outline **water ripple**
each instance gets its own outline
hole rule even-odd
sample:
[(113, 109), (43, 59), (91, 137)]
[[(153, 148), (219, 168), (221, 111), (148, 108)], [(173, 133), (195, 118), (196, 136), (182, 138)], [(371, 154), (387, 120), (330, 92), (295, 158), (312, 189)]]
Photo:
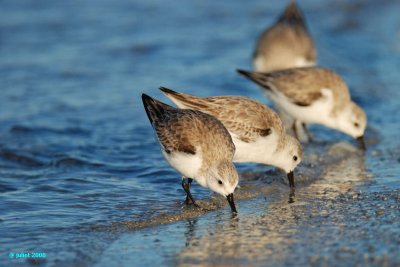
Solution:
[(101, 163), (97, 162), (92, 162), (88, 160), (85, 160), (81, 158), (74, 157), (68, 156), (66, 156), (52, 161), (50, 164), (50, 165), (58, 167), (86, 167), (84, 166), (93, 167), (98, 167), (105, 166)]
[(30, 134), (28, 135), (36, 134), (41, 135), (52, 134), (73, 135), (81, 135), (88, 136), (91, 132), (87, 130), (82, 128), (76, 127), (65, 128), (59, 129), (55, 128), (43, 127), (32, 127), (21, 125), (15, 125), (10, 128), (9, 132), (12, 134)]
[(1, 158), (8, 161), (15, 162), (23, 166), (34, 167), (41, 167), (45, 165), (46, 164), (40, 161), (36, 158), (32, 156), (23, 155), (17, 152), (8, 150), (0, 149), (0, 160)]

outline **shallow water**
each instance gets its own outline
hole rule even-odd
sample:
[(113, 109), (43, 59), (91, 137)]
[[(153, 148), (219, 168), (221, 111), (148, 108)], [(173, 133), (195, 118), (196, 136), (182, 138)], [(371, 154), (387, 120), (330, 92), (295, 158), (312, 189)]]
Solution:
[[(164, 1), (94, 1), (9, 1), (0, 2), (0, 100), (0, 266), (23, 266), (36, 264), (46, 266), (84, 266), (179, 265), (238, 265), (268, 266), (301, 265), (395, 266), (400, 264), (398, 249), (400, 242), (399, 202), (400, 144), (398, 140), (400, 96), (400, 19), (398, 15), (400, 4), (396, 1), (346, 1), (332, 2), (311, 0), (300, 3), (318, 47), (320, 64), (336, 70), (349, 84), (353, 97), (367, 112), (370, 126), (367, 131), (368, 151), (363, 156), (350, 138), (322, 127), (312, 127), (312, 133), (318, 142), (307, 147), (304, 161), (297, 173), (297, 189), (293, 204), (289, 204), (289, 192), (283, 174), (263, 165), (240, 164), (241, 187), (237, 193), (239, 215), (233, 219), (224, 200), (197, 186), (192, 190), (206, 212), (183, 206), (184, 193), (180, 186), (180, 177), (163, 159), (141, 104), (140, 95), (143, 91), (167, 102), (157, 88), (161, 85), (199, 95), (242, 94), (268, 103), (256, 86), (235, 73), (236, 68), (250, 68), (250, 57), (256, 36), (275, 19), (284, 4), (262, 1), (221, 3), (214, 1), (177, 1), (172, 5)], [(45, 252), (46, 259), (9, 259), (9, 253)]]

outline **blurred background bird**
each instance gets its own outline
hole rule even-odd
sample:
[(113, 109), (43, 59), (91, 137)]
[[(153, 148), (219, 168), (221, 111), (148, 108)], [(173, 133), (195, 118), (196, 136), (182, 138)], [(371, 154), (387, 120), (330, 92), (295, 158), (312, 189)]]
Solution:
[(253, 63), (255, 71), (266, 72), (296, 67), (303, 67), (315, 65), (317, 60), (317, 52), (311, 36), (307, 28), (306, 22), (302, 13), (296, 3), (293, 0), (286, 8), (276, 22), (262, 33), (257, 42), (255, 50), (253, 54)]

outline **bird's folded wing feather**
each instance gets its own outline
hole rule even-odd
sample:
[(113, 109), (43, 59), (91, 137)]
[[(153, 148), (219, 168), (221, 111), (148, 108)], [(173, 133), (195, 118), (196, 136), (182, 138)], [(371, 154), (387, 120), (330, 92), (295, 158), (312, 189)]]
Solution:
[(269, 135), (274, 131), (279, 132), (283, 132), (283, 125), (277, 114), (262, 104), (244, 97), (234, 96), (227, 97), (210, 97), (203, 99), (208, 103), (206, 112), (216, 117), (224, 124), (226, 128), (238, 138), (245, 142), (251, 142), (256, 140), (261, 137), (265, 137)]
[(274, 72), (264, 74), (272, 90), (276, 90), (282, 93), (292, 102), (300, 106), (308, 106), (325, 95), (322, 92), (323, 89), (332, 91), (333, 97), (337, 100), (346, 100), (350, 99), (347, 87), (342, 79), (334, 73), (322, 68), (317, 68), (299, 68)]

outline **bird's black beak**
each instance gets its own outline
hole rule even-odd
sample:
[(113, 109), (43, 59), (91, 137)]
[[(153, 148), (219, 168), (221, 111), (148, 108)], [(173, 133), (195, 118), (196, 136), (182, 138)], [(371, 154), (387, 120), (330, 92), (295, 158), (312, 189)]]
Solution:
[(290, 188), (294, 188), (295, 186), (294, 180), (294, 176), (293, 171), (290, 171), (287, 175), (289, 182)]
[(226, 196), (226, 197), (231, 208), (232, 212), (233, 213), (237, 213), (237, 212), (234, 201), (233, 193), (230, 194)]
[(362, 150), (366, 150), (366, 146), (363, 134), (362, 136), (361, 136), (355, 139), (358, 141), (358, 142)]

